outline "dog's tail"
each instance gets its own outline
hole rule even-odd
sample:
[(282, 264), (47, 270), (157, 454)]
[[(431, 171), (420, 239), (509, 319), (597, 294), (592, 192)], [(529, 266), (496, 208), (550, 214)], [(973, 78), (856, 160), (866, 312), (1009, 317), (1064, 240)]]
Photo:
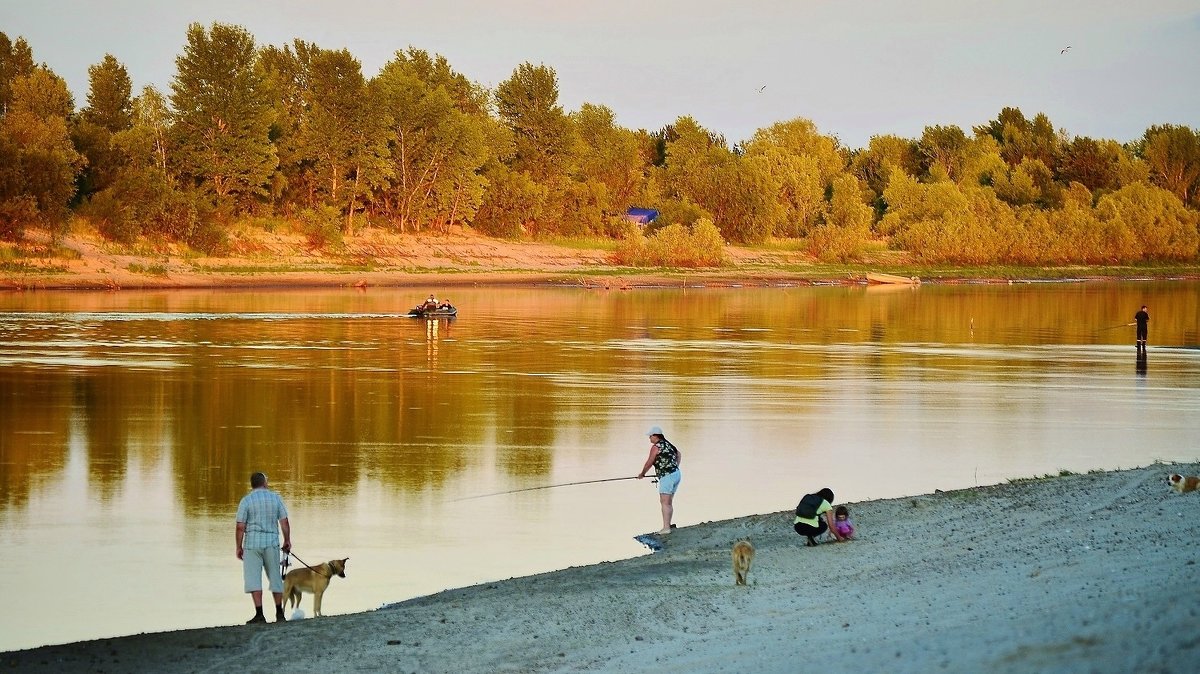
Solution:
[(284, 605), (290, 608), (294, 606), (298, 611), (300, 605), (302, 594), (297, 587), (288, 587), (290, 588), (285, 588), (287, 591), (283, 600)]

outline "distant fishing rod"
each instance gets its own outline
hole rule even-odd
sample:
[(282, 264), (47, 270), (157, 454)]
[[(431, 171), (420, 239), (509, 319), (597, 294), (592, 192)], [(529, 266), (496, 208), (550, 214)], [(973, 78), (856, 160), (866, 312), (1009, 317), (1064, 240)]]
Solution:
[(1132, 326), (1136, 324), (1135, 322), (1129, 322), (1131, 323), (1126, 323), (1118, 325), (1102, 328), (1096, 331), (1097, 332), (1111, 330), (1126, 327)]
[(599, 479), (556, 484), (524, 488), (492, 493), (466, 497), (451, 500), (455, 501), (470, 500), (475, 499), (524, 492), (570, 486), (617, 481), (640, 479), (639, 476), (630, 476), (628, 477), (623, 477)]

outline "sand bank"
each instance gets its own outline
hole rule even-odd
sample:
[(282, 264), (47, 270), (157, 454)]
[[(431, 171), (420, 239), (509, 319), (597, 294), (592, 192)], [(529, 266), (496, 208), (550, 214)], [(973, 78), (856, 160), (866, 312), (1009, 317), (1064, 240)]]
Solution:
[[(600, 671), (795, 672), (814, 666), (825, 672), (1192, 672), (1200, 656), (1200, 493), (1174, 494), (1163, 483), (1167, 472), (1200, 473), (1200, 463), (1048, 478), (929, 495), (849, 504), (860, 531), (858, 540), (806, 549), (790, 528), (790, 513), (758, 515), (682, 528), (670, 536), (664, 551), (648, 556), (442, 592), (369, 612), (272, 625), (221, 627), (107, 639), (0, 654), (0, 666), (25, 672), (258, 671), (319, 672), (343, 671), (462, 672)], [(733, 586), (729, 552), (732, 542), (748, 537), (758, 549), (748, 588)], [(92, 610), (101, 621), (104, 607), (64, 606), (63, 610)], [(396, 573), (419, 573), (419, 569), (397, 567)]]

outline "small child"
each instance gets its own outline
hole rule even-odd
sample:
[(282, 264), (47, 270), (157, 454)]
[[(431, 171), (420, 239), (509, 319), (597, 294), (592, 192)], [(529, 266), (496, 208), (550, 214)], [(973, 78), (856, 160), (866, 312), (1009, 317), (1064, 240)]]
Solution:
[(855, 529), (853, 523), (850, 519), (848, 509), (844, 506), (837, 506), (835, 510), (835, 516), (834, 529), (837, 535), (840, 540), (849, 540), (853, 538)]

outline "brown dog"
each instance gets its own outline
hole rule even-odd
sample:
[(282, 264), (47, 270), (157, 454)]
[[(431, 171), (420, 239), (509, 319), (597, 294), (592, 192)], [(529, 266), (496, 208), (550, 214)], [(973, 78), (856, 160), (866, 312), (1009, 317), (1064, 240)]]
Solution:
[(322, 597), (334, 575), (345, 578), (345, 569), (348, 558), (338, 560), (331, 560), (314, 567), (299, 568), (288, 572), (284, 579), (284, 602), (290, 606), (299, 607), (303, 591), (311, 593), (314, 597), (314, 617), (321, 616)]
[(1177, 474), (1172, 474), (1167, 477), (1166, 483), (1179, 494), (1200, 490), (1200, 477), (1194, 476), (1184, 476)]
[(746, 585), (748, 576), (755, 554), (755, 549), (748, 540), (740, 540), (733, 545), (732, 552), (732, 565), (735, 581), (735, 585)]

